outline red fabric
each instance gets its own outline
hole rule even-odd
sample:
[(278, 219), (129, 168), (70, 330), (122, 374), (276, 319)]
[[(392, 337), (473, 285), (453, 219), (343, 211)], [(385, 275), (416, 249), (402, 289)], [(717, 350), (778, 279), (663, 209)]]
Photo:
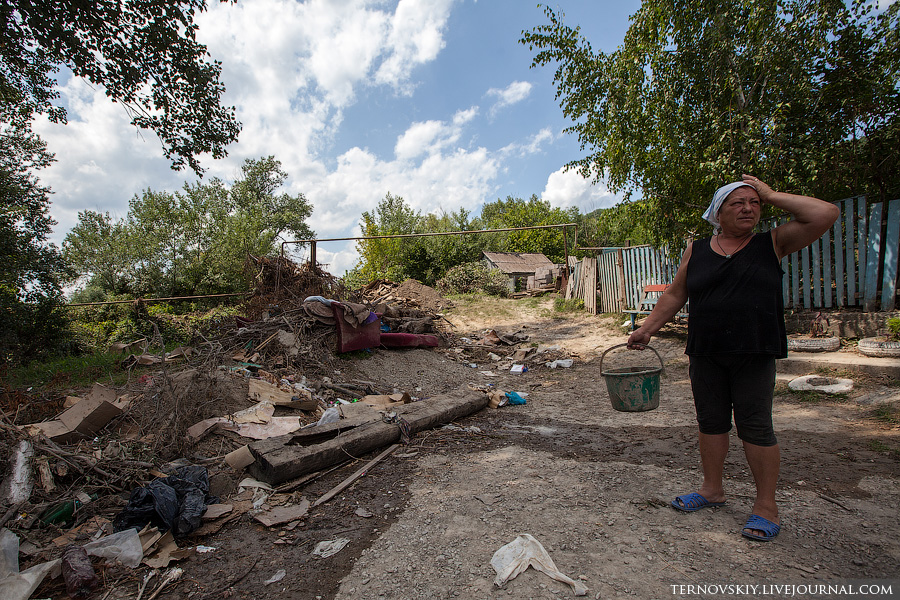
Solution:
[(355, 328), (345, 321), (343, 308), (337, 301), (331, 305), (336, 320), (337, 334), (337, 351), (341, 353), (379, 346), (381, 331), (381, 319), (377, 318), (371, 322)]
[(381, 333), (380, 340), (382, 346), (389, 347), (436, 347), (440, 344), (437, 337), (433, 335), (421, 334), (399, 333)]

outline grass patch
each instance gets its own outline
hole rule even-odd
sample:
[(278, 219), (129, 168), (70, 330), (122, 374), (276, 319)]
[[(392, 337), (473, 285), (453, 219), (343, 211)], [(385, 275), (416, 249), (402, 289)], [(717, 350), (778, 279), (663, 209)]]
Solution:
[(892, 447), (880, 440), (872, 439), (867, 442), (868, 449), (874, 452), (887, 455), (896, 460), (900, 460), (900, 449)]
[(584, 301), (581, 299), (577, 299), (555, 298), (553, 304), (553, 311), (556, 313), (571, 313), (584, 311)]
[(128, 379), (128, 373), (121, 368), (120, 362), (123, 358), (121, 354), (106, 352), (57, 358), (44, 362), (33, 362), (25, 367), (11, 369), (6, 375), (5, 381), (12, 389), (42, 388), (48, 391), (89, 387), (97, 382), (113, 385), (121, 385)]
[(900, 424), (900, 407), (897, 406), (897, 403), (889, 403), (877, 406), (872, 413), (873, 418), (882, 422), (894, 425)]
[[(814, 404), (826, 402), (839, 403), (845, 402), (848, 398), (847, 394), (828, 394), (813, 390), (791, 390), (785, 383), (785, 390), (795, 399), (802, 403), (809, 403)], [(776, 385), (776, 390), (779, 388)]]

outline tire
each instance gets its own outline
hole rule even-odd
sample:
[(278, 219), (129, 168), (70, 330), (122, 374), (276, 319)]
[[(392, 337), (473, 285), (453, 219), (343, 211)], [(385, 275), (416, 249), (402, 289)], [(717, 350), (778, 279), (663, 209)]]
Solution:
[(858, 349), (863, 355), (873, 357), (883, 357), (900, 358), (900, 342), (894, 341), (885, 341), (879, 338), (864, 338), (858, 341)]
[(840, 348), (840, 338), (836, 337), (827, 337), (823, 338), (788, 338), (787, 342), (789, 351), (802, 352), (819, 352), (834, 351)]

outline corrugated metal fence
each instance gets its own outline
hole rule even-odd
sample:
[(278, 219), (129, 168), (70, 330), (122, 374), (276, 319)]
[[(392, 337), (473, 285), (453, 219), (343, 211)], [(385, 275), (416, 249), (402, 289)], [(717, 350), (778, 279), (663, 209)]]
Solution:
[[(898, 285), (898, 250), (900, 246), (900, 200), (867, 205), (863, 197), (844, 199), (836, 203), (841, 210), (841, 216), (831, 229), (812, 245), (784, 258), (781, 263), (785, 273), (783, 290), (786, 308), (833, 309), (844, 307), (861, 307), (867, 312), (895, 310)], [(603, 312), (620, 312), (637, 306), (644, 285), (671, 283), (677, 269), (681, 252), (672, 253), (646, 246), (623, 248), (605, 248), (598, 254), (598, 311)], [(760, 224), (764, 231), (787, 220), (781, 219)]]

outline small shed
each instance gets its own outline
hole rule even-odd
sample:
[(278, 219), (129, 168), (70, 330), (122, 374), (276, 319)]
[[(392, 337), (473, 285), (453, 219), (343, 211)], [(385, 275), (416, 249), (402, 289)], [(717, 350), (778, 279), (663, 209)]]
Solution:
[[(529, 289), (538, 286), (535, 277), (536, 273), (549, 274), (553, 273), (556, 266), (543, 253), (525, 253), (491, 252), (483, 251), (484, 263), (491, 269), (498, 269), (509, 277), (509, 286), (510, 292), (515, 292), (519, 281), (519, 289)], [(543, 285), (543, 274), (541, 282)]]

